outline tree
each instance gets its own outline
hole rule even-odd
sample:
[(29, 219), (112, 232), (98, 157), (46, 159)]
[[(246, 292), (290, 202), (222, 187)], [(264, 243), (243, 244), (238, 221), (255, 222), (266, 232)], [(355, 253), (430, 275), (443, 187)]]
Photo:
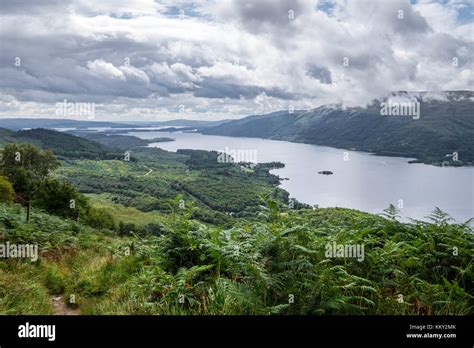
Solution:
[(50, 178), (46, 178), (38, 184), (33, 200), (33, 205), (41, 208), (53, 214), (68, 218), (79, 219), (80, 216), (85, 216), (89, 210), (89, 206), (86, 198), (75, 189), (75, 187), (68, 182)]
[(84, 222), (88, 225), (95, 228), (100, 229), (104, 229), (115, 230), (116, 228), (114, 220), (112, 215), (103, 209), (99, 209), (94, 207), (90, 207), (87, 212), (87, 216), (84, 218)]
[(383, 210), (385, 212), (381, 214), (381, 215), (389, 219), (390, 220), (396, 221), (396, 220), (399, 216), (399, 210), (392, 204), (390, 204), (389, 207)]
[(0, 202), (3, 203), (12, 203), (15, 197), (15, 193), (13, 187), (13, 186), (9, 180), (4, 176), (0, 176)]
[(42, 180), (52, 171), (56, 169), (60, 166), (60, 162), (56, 158), (51, 150), (43, 151), (30, 144), (21, 144), (11, 143), (4, 146), (1, 162), (2, 171), (10, 178), (20, 168), (24, 168), (31, 176), (32, 180)]
[(18, 199), (21, 203), (27, 207), (27, 214), (26, 218), (28, 222), (30, 217), (31, 202), (34, 196), (36, 190), (39, 185), (48, 175), (52, 171), (56, 169), (60, 166), (60, 162), (56, 158), (51, 150), (43, 151), (30, 144), (22, 144), (10, 143), (5, 146), (2, 152), (0, 163), (0, 172), (8, 178), (12, 183)]

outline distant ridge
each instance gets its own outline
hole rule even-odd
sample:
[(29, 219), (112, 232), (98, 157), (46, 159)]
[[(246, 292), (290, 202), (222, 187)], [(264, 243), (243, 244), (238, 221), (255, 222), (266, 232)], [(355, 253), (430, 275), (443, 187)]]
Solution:
[(35, 118), (0, 118), (0, 127), (9, 129), (14, 130), (19, 130), (27, 128), (65, 128), (88, 127), (102, 127), (123, 128), (134, 127), (133, 125), (129, 124), (118, 123), (106, 121), (94, 121), (63, 119)]
[[(203, 134), (265, 138), (291, 141), (347, 149), (353, 149), (375, 153), (380, 155), (410, 157), (415, 158), (421, 162), (439, 165), (474, 165), (474, 91), (448, 91), (446, 92), (395, 92), (383, 100), (375, 101), (367, 107), (342, 108), (336, 105), (322, 106), (311, 110), (290, 112), (286, 110), (264, 115), (255, 115), (201, 130)], [(420, 109), (419, 120), (409, 116), (382, 116), (381, 105), (389, 99), (418, 102)], [(451, 155), (455, 153), (458, 155), (455, 161)]]
[(94, 141), (62, 132), (58, 132), (53, 130), (39, 128), (35, 129), (16, 131), (0, 128), (0, 145), (12, 142), (23, 143), (29, 143), (41, 148), (52, 150), (56, 156), (61, 159), (67, 158), (82, 159), (112, 159), (121, 158), (124, 153), (120, 150), (108, 147)]
[(165, 126), (171, 125), (176, 126), (201, 127), (217, 126), (228, 121), (229, 120), (213, 121), (187, 120), (153, 121), (132, 121), (128, 122), (100, 121), (83, 120), (61, 119), (39, 118), (0, 118), (0, 128), (5, 128), (13, 130), (19, 130), (27, 128), (44, 128), (48, 129), (57, 128), (99, 127), (120, 128), (133, 128), (142, 127)]

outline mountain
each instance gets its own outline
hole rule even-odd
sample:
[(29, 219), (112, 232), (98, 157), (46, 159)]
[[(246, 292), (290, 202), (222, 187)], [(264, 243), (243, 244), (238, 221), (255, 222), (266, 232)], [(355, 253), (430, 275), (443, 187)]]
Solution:
[[(368, 107), (343, 108), (339, 106), (322, 106), (313, 110), (289, 112), (281, 111), (263, 115), (255, 115), (201, 130), (202, 134), (266, 138), (371, 152), (381, 155), (412, 157), (423, 163), (440, 164), (447, 161), (449, 165), (474, 165), (474, 91), (452, 91), (439, 96), (424, 92), (395, 92), (389, 98), (379, 101), (375, 101)], [(407, 102), (419, 104), (419, 115), (394, 116), (394, 104)], [(458, 154), (457, 160), (453, 160), (453, 156), (446, 156), (455, 152)], [(392, 115), (382, 115), (388, 107)]]
[(230, 121), (231, 120), (208, 121), (194, 120), (180, 119), (175, 120), (163, 121), (132, 121), (128, 122), (128, 123), (138, 127), (154, 127), (169, 126), (173, 126), (203, 128), (218, 126), (222, 124)]
[(89, 127), (102, 127), (121, 128), (125, 128), (134, 127), (130, 124), (126, 124), (104, 121), (86, 121), (66, 119), (58, 119), (36, 118), (2, 118), (0, 121), (0, 127), (15, 130), (30, 128), (66, 128)]
[(29, 143), (44, 149), (50, 149), (61, 159), (65, 157), (69, 158), (100, 159), (113, 159), (123, 157), (123, 151), (113, 148), (107, 147), (95, 141), (57, 131), (39, 128), (37, 129), (23, 130), (15, 132), (7, 129), (0, 128), (0, 144), (5, 144), (10, 142)]
[(33, 118), (2, 118), (0, 121), (0, 127), (15, 130), (35, 128), (44, 128), (48, 129), (55, 128), (78, 128), (99, 127), (122, 128), (152, 127), (171, 126), (180, 126), (206, 128), (205, 127), (217, 126), (228, 121), (229, 120), (211, 121), (187, 120), (153, 121), (126, 121), (126, 123), (121, 123), (109, 121), (87, 121), (83, 120), (61, 119)]

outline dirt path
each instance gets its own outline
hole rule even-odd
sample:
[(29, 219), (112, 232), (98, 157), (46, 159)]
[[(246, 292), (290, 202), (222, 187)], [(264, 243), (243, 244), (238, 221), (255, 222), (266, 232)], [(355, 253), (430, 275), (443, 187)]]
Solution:
[(74, 309), (67, 307), (65, 303), (62, 295), (58, 295), (60, 296), (53, 296), (52, 299), (53, 314), (56, 315), (80, 315), (80, 311), (78, 309)]

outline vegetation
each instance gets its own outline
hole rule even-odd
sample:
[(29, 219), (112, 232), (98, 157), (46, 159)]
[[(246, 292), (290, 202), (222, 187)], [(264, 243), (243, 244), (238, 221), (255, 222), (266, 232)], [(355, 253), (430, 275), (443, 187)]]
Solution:
[[(29, 145), (10, 144), (4, 147), (0, 188), (1, 197), (8, 197), (0, 202), (0, 245), (38, 245), (39, 259), (5, 257), (0, 253), (0, 314), (53, 314), (52, 296), (61, 296), (66, 305), (85, 314), (160, 314), (179, 315), (288, 314), (317, 315), (350, 314), (453, 315), (472, 315), (474, 311), (474, 274), (472, 256), (474, 252), (474, 232), (469, 223), (453, 224), (447, 214), (436, 208), (430, 218), (432, 222), (414, 221), (405, 224), (397, 220), (397, 211), (392, 205), (380, 216), (339, 208), (313, 209), (298, 202), (289, 210), (287, 193), (275, 187), (278, 179), (267, 172), (279, 163), (257, 165), (251, 170), (242, 170), (238, 164), (217, 162), (215, 152), (181, 151), (177, 154), (155, 149), (132, 149), (134, 160), (99, 160), (68, 158), (59, 165), (51, 153), (34, 149)], [(10, 185), (18, 194), (24, 192), (16, 174), (21, 172), (35, 184), (31, 194), (32, 209), (29, 222), (22, 204), (12, 203)], [(8, 161), (9, 153), (19, 149), (40, 160), (20, 163)], [(362, 254), (327, 253), (332, 246), (356, 246)]]
[(124, 153), (120, 150), (106, 147), (96, 142), (79, 137), (73, 137), (67, 134), (46, 129), (38, 128), (36, 129), (23, 130), (15, 132), (3, 130), (3, 135), (0, 131), (1, 138), (0, 143), (28, 143), (40, 148), (54, 150), (55, 155), (62, 159), (68, 158), (85, 159), (115, 159), (124, 157)]
[(3, 149), (0, 164), (0, 173), (4, 175), (3, 186), (4, 201), (8, 201), (8, 196), (14, 193), (16, 201), (26, 207), (26, 221), (29, 221), (32, 205), (57, 215), (66, 217), (79, 219), (81, 214), (95, 226), (101, 226), (114, 227), (110, 223), (111, 219), (91, 209), (85, 197), (81, 194), (69, 183), (50, 177), (50, 173), (60, 167), (60, 163), (56, 158), (51, 150), (42, 151), (30, 144), (23, 144), (9, 143)]
[[(238, 165), (217, 162), (217, 153), (191, 150), (180, 151), (176, 154), (157, 149), (137, 149), (130, 150), (136, 161), (127, 162), (122, 160), (103, 161), (85, 160), (66, 160), (57, 174), (69, 179), (81, 192), (89, 194), (109, 193), (108, 197), (110, 202), (128, 207), (133, 207), (143, 212), (171, 213), (174, 209), (173, 202), (177, 195), (182, 195), (185, 204), (192, 202), (200, 209), (195, 212), (195, 218), (199, 216), (206, 222), (222, 225), (229, 224), (229, 214), (242, 217), (256, 217), (256, 208), (260, 203), (258, 193), (264, 193), (279, 199), (284, 203), (288, 200), (288, 193), (276, 187), (279, 178), (269, 173), (270, 167), (261, 164), (250, 172), (242, 170)], [(203, 153), (211, 157), (203, 159)]]
[[(133, 136), (123, 135), (119, 135), (112, 133), (104, 131), (99, 133), (88, 132), (70, 131), (69, 134), (77, 135), (85, 138), (99, 143), (108, 147), (115, 148), (120, 148), (128, 150), (138, 147), (145, 146), (152, 143), (174, 141), (174, 139), (166, 137), (162, 137), (151, 139), (143, 139)], [(116, 130), (113, 132), (124, 132), (124, 130)]]
[(419, 120), (408, 116), (381, 116), (381, 105), (377, 102), (365, 108), (342, 108), (334, 106), (323, 106), (313, 110), (301, 111), (296, 110), (290, 114), (287, 110), (265, 115), (250, 116), (245, 118), (228, 122), (218, 126), (202, 129), (202, 134), (209, 134), (276, 139), (371, 152), (381, 155), (390, 156), (412, 157), (423, 163), (452, 166), (474, 165), (474, 136), (473, 91), (452, 91), (446, 93), (446, 101), (424, 99), (422, 92), (418, 98), (420, 105)]
[(17, 195), (17, 200), (27, 206), (27, 220), (29, 220), (31, 202), (39, 186), (43, 183), (49, 172), (57, 168), (59, 164), (51, 151), (42, 152), (32, 145), (26, 144), (17, 145), (13, 143), (5, 146), (3, 150), (0, 165), (0, 170), (2, 174), (10, 180), (13, 188)]
[(14, 199), (15, 195), (15, 193), (12, 185), (5, 176), (0, 176), (0, 202), (5, 203), (12, 203)]
[[(0, 314), (51, 314), (50, 295), (62, 293), (68, 305), (79, 308), (82, 314), (375, 314), (473, 315), (473, 291), (474, 277), (472, 259), (474, 240), (472, 232), (467, 225), (447, 223), (446, 216), (438, 212), (432, 216), (433, 223), (417, 222), (410, 224), (345, 209), (305, 209), (283, 213), (275, 209), (276, 205), (268, 201), (262, 208), (262, 223), (240, 223), (229, 229), (210, 227), (190, 218), (189, 210), (176, 214), (173, 220), (161, 227), (161, 233), (138, 236), (120, 236), (110, 232), (96, 230), (73, 221), (34, 212), (30, 224), (26, 224), (20, 207), (0, 205), (0, 228), (3, 238), (13, 243), (39, 244), (42, 256), (36, 263), (18, 259), (0, 260)], [(335, 242), (366, 245), (364, 262), (351, 258), (329, 258), (325, 256), (326, 244)]]

